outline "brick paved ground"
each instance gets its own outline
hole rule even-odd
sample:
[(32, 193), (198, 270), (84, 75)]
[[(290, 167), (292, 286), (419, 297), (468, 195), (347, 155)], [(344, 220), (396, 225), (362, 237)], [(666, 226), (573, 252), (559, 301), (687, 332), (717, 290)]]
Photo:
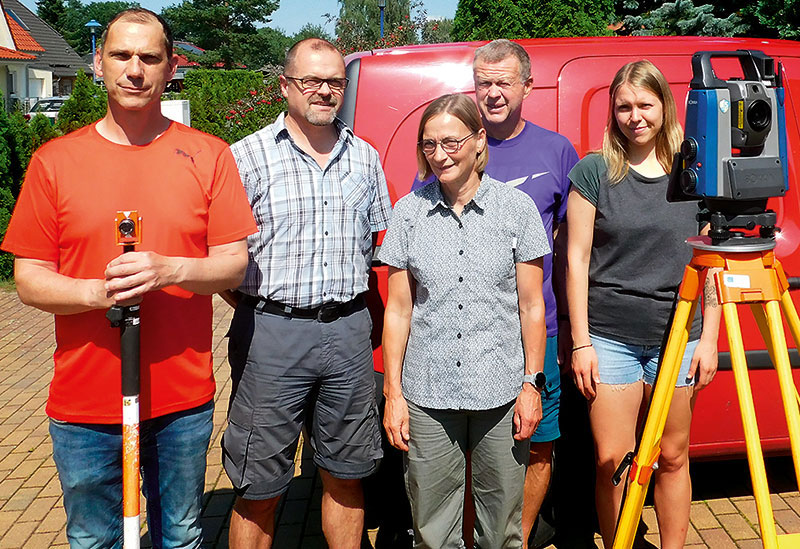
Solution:
[[(65, 518), (58, 480), (52, 458), (44, 408), (51, 371), (51, 356), (54, 346), (52, 316), (21, 305), (15, 294), (0, 290), (0, 549), (21, 547), (30, 548), (66, 547)], [(760, 546), (754, 501), (748, 494), (748, 475), (745, 463), (737, 461), (699, 465), (693, 467), (694, 495), (687, 546), (695, 548), (752, 548)], [(220, 440), (230, 388), (223, 337), (230, 318), (230, 310), (219, 300), (215, 300), (214, 353), (218, 386), (216, 398), (218, 402), (206, 477), (203, 524), (208, 547), (227, 547), (228, 519), (233, 500), (231, 486), (221, 466)], [(275, 549), (311, 549), (325, 546), (320, 527), (320, 486), (310, 461), (300, 448), (296, 476), (281, 507)], [(778, 531), (800, 532), (800, 496), (793, 481), (790, 461), (784, 459), (768, 461)], [(657, 525), (652, 507), (645, 507), (643, 520), (647, 526), (646, 540), (658, 544)], [(143, 546), (150, 546), (145, 530)]]

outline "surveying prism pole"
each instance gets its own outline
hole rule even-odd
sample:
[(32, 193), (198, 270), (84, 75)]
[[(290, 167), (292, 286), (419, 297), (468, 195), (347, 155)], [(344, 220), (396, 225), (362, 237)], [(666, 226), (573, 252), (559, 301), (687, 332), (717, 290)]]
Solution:
[(789, 282), (773, 251), (775, 239), (757, 238), (734, 238), (728, 243), (713, 245), (709, 237), (692, 237), (686, 241), (693, 249), (693, 257), (686, 269), (679, 291), (679, 300), (671, 326), (638, 450), (630, 468), (626, 493), (615, 535), (613, 549), (630, 549), (633, 544), (650, 478), (657, 465), (660, 452), (660, 443), (672, 399), (681, 361), (707, 269), (718, 268), (722, 270), (714, 274), (719, 302), (722, 306), (746, 445), (748, 461), (762, 540), (764, 549), (800, 548), (800, 533), (778, 535), (772, 507), (737, 309), (738, 304), (748, 305), (754, 316), (777, 374), (788, 430), (796, 478), (800, 479), (800, 409), (788, 354), (781, 313), (789, 326), (795, 345), (800, 341), (800, 319), (789, 294)]
[[(136, 304), (128, 306), (113, 305), (106, 315), (112, 326), (120, 328), (121, 382), (122, 404), (123, 512), (123, 549), (135, 549), (140, 547), (140, 506), (139, 489), (140, 485), (139, 468), (139, 404), (140, 382), (140, 305)], [(140, 241), (141, 231), (141, 219), (136, 211), (119, 211), (115, 219), (115, 225), (117, 244), (123, 247), (123, 253), (132, 252)]]

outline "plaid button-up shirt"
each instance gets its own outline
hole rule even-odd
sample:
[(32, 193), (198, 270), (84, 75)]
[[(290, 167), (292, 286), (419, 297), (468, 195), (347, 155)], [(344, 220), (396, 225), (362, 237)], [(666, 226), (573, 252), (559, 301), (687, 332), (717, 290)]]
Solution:
[(285, 126), (284, 115), (280, 115), (275, 122), (231, 146), (260, 232), (248, 237), (249, 261), (244, 280), (239, 290), (246, 294), (260, 296), (295, 307), (308, 308), (331, 302), (347, 302), (366, 290), (372, 258), (372, 233), (385, 229), (391, 214), (391, 205), (384, 175), (377, 151), (358, 137), (339, 119), (334, 121), (339, 137), (324, 168), (296, 145)]

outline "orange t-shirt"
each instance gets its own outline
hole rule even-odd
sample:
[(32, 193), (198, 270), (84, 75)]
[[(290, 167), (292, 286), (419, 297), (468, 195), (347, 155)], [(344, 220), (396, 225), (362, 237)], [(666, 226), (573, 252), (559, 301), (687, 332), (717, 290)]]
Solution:
[[(235, 242), (257, 231), (233, 156), (224, 141), (174, 122), (165, 133), (146, 146), (117, 145), (101, 137), (93, 125), (47, 143), (34, 154), (2, 247), (18, 256), (57, 262), (59, 273), (75, 278), (104, 278), (105, 265), (123, 251), (115, 242), (117, 210), (137, 210), (142, 220), (141, 242), (136, 251), (152, 251), (166, 256), (207, 257), (207, 247)], [(193, 294), (174, 285), (145, 295), (141, 307), (141, 419), (146, 419), (199, 406), (214, 397), (215, 385), (212, 370), (212, 297)], [(105, 317), (105, 309), (70, 315), (55, 315), (56, 343), (55, 368), (46, 411), (50, 417), (69, 422), (121, 423), (120, 333)]]

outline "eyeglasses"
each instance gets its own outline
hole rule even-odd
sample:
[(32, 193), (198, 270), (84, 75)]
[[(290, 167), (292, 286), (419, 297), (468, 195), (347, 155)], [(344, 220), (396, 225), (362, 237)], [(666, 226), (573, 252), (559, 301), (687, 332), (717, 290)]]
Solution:
[(284, 75), (285, 79), (293, 80), (298, 82), (303, 91), (317, 91), (322, 87), (323, 83), (328, 85), (329, 89), (332, 91), (338, 92), (342, 91), (347, 87), (349, 80), (348, 78), (339, 78), (323, 79), (311, 77), (301, 78)]
[(464, 142), (475, 135), (476, 131), (462, 138), (458, 139), (451, 137), (447, 137), (438, 141), (430, 139), (426, 139), (419, 142), (418, 145), (425, 155), (433, 155), (435, 152), (438, 145), (440, 145), (443, 151), (448, 154), (453, 154), (458, 152), (462, 147)]

